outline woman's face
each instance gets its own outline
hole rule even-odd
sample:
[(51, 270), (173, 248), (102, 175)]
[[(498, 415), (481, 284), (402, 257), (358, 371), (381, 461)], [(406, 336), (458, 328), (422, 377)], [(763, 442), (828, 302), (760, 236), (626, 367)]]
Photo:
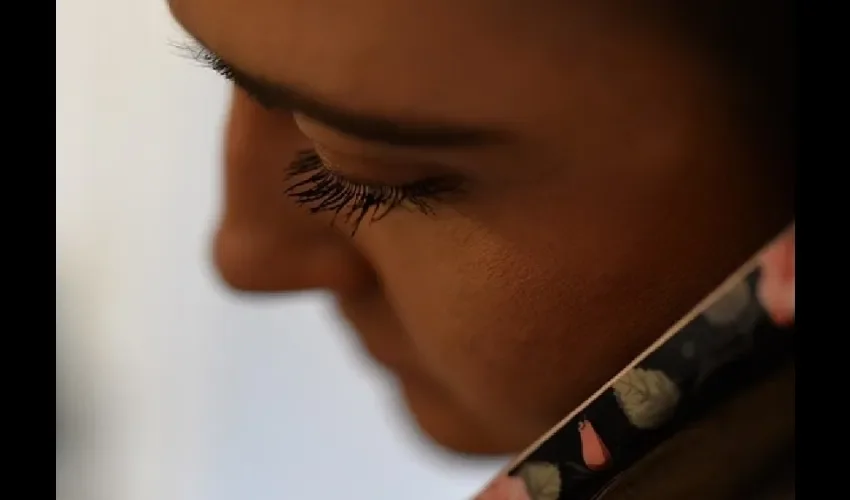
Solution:
[[(216, 263), (224, 280), (239, 290), (276, 292), (321, 288), (335, 292), (340, 309), (356, 330), (364, 350), (396, 376), (408, 408), (422, 430), (439, 443), (459, 451), (489, 453), (515, 451), (534, 440), (626, 364), (792, 218), (790, 180), (769, 177), (783, 171), (752, 147), (736, 114), (732, 94), (714, 66), (681, 43), (672, 26), (651, 14), (614, 9), (614, 2), (478, 0), (170, 0), (171, 11), (188, 32), (239, 71), (244, 85), (262, 94), (266, 108), (240, 89), (234, 90), (226, 136), (225, 204), (215, 242)], [(287, 168), (299, 151), (316, 147), (335, 177), (372, 185), (408, 185), (435, 178), (452, 180), (444, 193), (420, 195), (433, 211), (425, 213), (406, 202), (376, 222), (363, 221), (352, 236), (353, 225), (324, 212), (313, 214), (283, 190), (310, 174), (287, 181)], [(285, 88), (273, 92), (248, 82), (245, 75)]]

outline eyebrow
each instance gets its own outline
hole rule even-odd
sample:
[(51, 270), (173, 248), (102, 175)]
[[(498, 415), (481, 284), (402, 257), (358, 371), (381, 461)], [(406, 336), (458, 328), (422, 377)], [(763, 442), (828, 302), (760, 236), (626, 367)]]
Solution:
[(505, 142), (507, 134), (503, 131), (446, 123), (432, 123), (417, 121), (406, 122), (382, 116), (363, 114), (331, 105), (282, 83), (271, 82), (262, 77), (250, 75), (219, 56), (196, 38), (194, 39), (207, 54), (203, 58), (222, 74), (267, 108), (299, 113), (346, 135), (366, 141), (400, 147), (423, 148), (455, 148), (482, 146)]

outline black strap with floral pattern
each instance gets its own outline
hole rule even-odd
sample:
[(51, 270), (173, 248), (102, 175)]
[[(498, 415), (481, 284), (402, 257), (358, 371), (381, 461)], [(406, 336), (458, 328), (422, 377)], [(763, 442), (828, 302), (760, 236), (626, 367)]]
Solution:
[(617, 377), (582, 409), (547, 436), (476, 498), (483, 500), (510, 498), (537, 500), (594, 500), (617, 475), (684, 426), (697, 419), (714, 405), (774, 371), (794, 356), (793, 323), (779, 325), (758, 299), (758, 288), (761, 270), (753, 265), (753, 270), (745, 271), (713, 299), (707, 299), (710, 304)]

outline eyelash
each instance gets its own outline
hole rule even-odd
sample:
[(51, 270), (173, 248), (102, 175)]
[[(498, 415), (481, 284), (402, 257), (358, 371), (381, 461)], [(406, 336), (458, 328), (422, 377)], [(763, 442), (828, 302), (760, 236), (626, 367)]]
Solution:
[(434, 214), (431, 202), (442, 198), (446, 193), (455, 192), (461, 188), (458, 179), (433, 177), (397, 186), (357, 183), (344, 179), (327, 168), (323, 159), (315, 150), (306, 150), (299, 153), (288, 169), (287, 178), (292, 184), (285, 190), (285, 194), (293, 198), (296, 203), (307, 208), (311, 213), (330, 212), (334, 215), (332, 224), (341, 213), (345, 223), (353, 224), (352, 237), (363, 221), (376, 222), (398, 207), (408, 207), (427, 215)]
[(184, 42), (171, 42), (170, 45), (179, 52), (181, 56), (185, 57), (199, 63), (204, 66), (208, 67), (217, 73), (229, 80), (233, 80), (234, 75), (229, 66), (215, 54), (211, 52), (196, 42), (192, 41)]
[(238, 86), (247, 92), (250, 97), (258, 104), (267, 109), (272, 109), (265, 101), (260, 94), (252, 91), (238, 76), (231, 68), (228, 64), (217, 55), (195, 41), (191, 40), (190, 41), (170, 44), (178, 50), (182, 56), (192, 60), (197, 63), (212, 70), (216, 73)]
[[(305, 207), (312, 213), (333, 212), (332, 225), (341, 213), (345, 223), (352, 224), (352, 237), (367, 216), (369, 222), (376, 222), (398, 207), (408, 207), (427, 215), (433, 214), (432, 201), (438, 201), (446, 194), (460, 191), (462, 182), (456, 177), (432, 177), (401, 185), (388, 185), (359, 183), (348, 180), (330, 170), (320, 155), (314, 149), (300, 152), (288, 167), (287, 181), (292, 183), (284, 192), (298, 204)], [(239, 80), (227, 63), (198, 43), (173, 44), (184, 55), (205, 66), (244, 89)], [(264, 105), (261, 98), (245, 89), (258, 104)]]

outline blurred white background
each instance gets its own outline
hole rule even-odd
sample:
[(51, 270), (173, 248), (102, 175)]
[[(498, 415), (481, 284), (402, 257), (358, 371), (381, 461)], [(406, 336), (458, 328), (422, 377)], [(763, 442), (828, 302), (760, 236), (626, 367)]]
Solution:
[(69, 411), (84, 422), (70, 453), (57, 462), (57, 500), (172, 500), (389, 499), (430, 500), (466, 498), (485, 482), (502, 462), (469, 462), (443, 455), (420, 442), (394, 405), (394, 393), (379, 373), (358, 358), (349, 337), (321, 296), (246, 300), (225, 293), (210, 268), (207, 246), (219, 192), (219, 136), (226, 99), (226, 85), (213, 74), (177, 56), (167, 43), (183, 38), (162, 1), (81, 0), (57, 3), (57, 355), (67, 368), (62, 374)]

